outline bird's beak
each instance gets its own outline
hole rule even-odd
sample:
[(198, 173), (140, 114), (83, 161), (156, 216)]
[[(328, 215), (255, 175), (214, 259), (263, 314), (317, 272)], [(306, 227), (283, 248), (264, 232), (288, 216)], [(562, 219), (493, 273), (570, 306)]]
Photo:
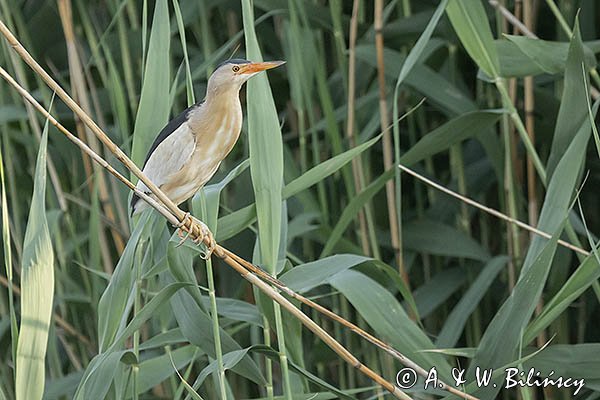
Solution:
[(270, 69), (277, 67), (285, 63), (285, 61), (273, 61), (269, 62), (262, 62), (250, 63), (241, 65), (238, 74), (251, 74)]

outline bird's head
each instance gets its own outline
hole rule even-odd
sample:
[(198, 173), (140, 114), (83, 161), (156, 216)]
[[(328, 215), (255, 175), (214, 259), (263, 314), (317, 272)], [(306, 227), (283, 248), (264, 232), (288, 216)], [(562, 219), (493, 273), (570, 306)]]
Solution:
[(281, 65), (285, 63), (284, 61), (260, 62), (253, 62), (243, 59), (231, 59), (220, 63), (209, 79), (208, 86), (210, 90), (220, 91), (224, 89), (239, 89), (250, 78), (258, 73)]

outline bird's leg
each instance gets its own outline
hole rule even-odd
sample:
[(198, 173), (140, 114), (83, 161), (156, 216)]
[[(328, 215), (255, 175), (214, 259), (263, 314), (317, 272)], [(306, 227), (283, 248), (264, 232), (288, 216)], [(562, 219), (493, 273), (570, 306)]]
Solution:
[(200, 227), (200, 232), (201, 234), (192, 241), (198, 245), (202, 244), (205, 238), (209, 238), (209, 245), (207, 245), (207, 250), (200, 256), (205, 260), (209, 259), (214, 251), (216, 247), (216, 242), (211, 232), (206, 224), (194, 217), (188, 212), (187, 212), (181, 222), (177, 226), (177, 233), (181, 240), (177, 247), (181, 246), (189, 236), (191, 232), (189, 231), (186, 232), (182, 229), (187, 225), (188, 221), (197, 223)]
[(204, 260), (208, 260), (210, 258), (216, 247), (216, 242), (213, 235), (206, 224), (192, 216), (191, 218), (200, 226), (201, 231), (201, 235), (192, 240), (198, 245), (203, 243), (205, 238), (208, 238), (210, 244), (206, 246), (207, 248), (205, 252), (201, 256)]
[(183, 230), (183, 227), (186, 226), (187, 221), (192, 218), (190, 213), (188, 212), (187, 212), (181, 222), (177, 225), (176, 224), (177, 229), (176, 232), (179, 237), (182, 240), (176, 246), (176, 247), (180, 247), (190, 235), (190, 233), (188, 230), (187, 232)]

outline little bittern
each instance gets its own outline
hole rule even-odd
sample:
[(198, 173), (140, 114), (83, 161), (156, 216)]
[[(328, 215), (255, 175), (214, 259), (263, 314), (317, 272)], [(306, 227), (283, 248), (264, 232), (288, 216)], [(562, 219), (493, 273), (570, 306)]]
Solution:
[[(209, 78), (205, 99), (201, 102), (191, 106), (168, 123), (160, 132), (148, 152), (143, 169), (146, 176), (155, 184), (176, 204), (180, 204), (191, 197), (210, 180), (223, 160), (233, 148), (240, 134), (243, 119), (239, 93), (242, 86), (248, 79), (260, 72), (281, 65), (282, 61), (254, 63), (243, 59), (230, 59), (220, 64)], [(135, 194), (131, 201), (132, 216), (149, 206)], [(151, 195), (146, 185), (139, 181), (137, 188)]]

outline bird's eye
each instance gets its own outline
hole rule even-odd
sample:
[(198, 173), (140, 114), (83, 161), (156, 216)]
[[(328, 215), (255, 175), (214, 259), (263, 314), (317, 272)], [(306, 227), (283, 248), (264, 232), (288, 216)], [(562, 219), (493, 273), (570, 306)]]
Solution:
[(240, 67), (236, 65), (235, 64), (232, 68), (233, 73), (234, 72), (238, 72), (240, 69)]

